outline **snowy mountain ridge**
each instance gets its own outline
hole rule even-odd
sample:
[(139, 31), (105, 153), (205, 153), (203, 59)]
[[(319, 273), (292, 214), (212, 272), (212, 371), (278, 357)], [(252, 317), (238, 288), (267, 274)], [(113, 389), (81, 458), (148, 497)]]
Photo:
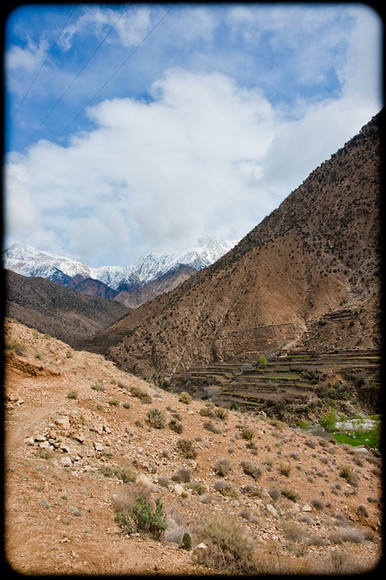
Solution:
[(120, 290), (134, 285), (141, 286), (156, 279), (180, 265), (187, 265), (197, 270), (201, 269), (213, 263), (232, 248), (235, 243), (208, 236), (199, 239), (192, 249), (181, 254), (151, 253), (138, 260), (133, 264), (125, 266), (111, 266), (89, 267), (81, 262), (65, 256), (50, 253), (22, 243), (15, 243), (3, 252), (3, 267), (27, 277), (43, 277), (59, 283), (66, 286), (73, 277), (80, 274), (83, 278), (92, 278), (100, 281), (115, 290)]

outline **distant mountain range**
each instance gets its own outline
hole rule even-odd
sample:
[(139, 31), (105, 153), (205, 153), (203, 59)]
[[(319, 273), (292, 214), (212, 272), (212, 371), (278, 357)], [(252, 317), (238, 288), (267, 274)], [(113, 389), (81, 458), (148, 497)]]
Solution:
[(121, 302), (129, 308), (134, 308), (165, 291), (171, 290), (194, 273), (210, 265), (226, 253), (233, 247), (235, 243), (208, 236), (200, 239), (193, 248), (180, 254), (151, 253), (131, 265), (121, 266), (104, 266), (92, 268), (72, 258), (47, 252), (25, 244), (19, 243), (14, 244), (4, 251), (3, 260), (5, 268), (26, 277), (41, 277), (61, 285), (85, 294), (111, 299)]

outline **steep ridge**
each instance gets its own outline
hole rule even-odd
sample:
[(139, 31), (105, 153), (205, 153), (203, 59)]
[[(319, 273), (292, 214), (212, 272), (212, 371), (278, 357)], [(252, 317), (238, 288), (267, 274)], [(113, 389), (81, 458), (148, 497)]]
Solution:
[[(351, 328), (350, 342), (355, 342), (356, 348), (378, 348), (379, 339), (380, 185), (380, 132), (382, 113), (380, 113), (340, 150), (318, 168), (268, 216), (232, 250), (214, 264), (190, 278), (175, 290), (146, 304), (95, 336), (94, 350), (108, 351), (110, 357), (123, 368), (154, 381), (163, 381), (179, 370), (216, 361), (255, 360), (259, 352), (271, 353), (287, 344), (301, 341), (320, 318), (343, 307), (352, 312), (360, 310), (362, 318), (371, 320), (373, 332), (363, 335), (355, 324)], [(326, 336), (326, 342), (319, 347), (327, 350), (336, 346)], [(344, 339), (339, 346), (345, 348)]]
[(75, 348), (81, 339), (110, 324), (127, 313), (129, 309), (122, 304), (95, 296), (89, 296), (72, 290), (40, 277), (30, 278), (17, 274), (11, 271), (5, 271), (5, 282), (7, 298), (6, 309), (6, 314), (25, 324), (66, 342)]

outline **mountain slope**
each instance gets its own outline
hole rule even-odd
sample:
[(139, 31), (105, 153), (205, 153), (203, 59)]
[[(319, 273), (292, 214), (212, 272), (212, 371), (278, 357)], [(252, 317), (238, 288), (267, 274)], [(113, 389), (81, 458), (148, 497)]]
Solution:
[(40, 277), (31, 278), (25, 277), (10, 271), (6, 271), (5, 276), (7, 298), (6, 311), (7, 315), (16, 319), (43, 332), (65, 341), (72, 346), (76, 346), (80, 340), (94, 332), (107, 326), (128, 312), (127, 307), (120, 303), (93, 296), (88, 296), (77, 292)]
[[(340, 150), (318, 168), (266, 218), (231, 251), (211, 266), (195, 275), (166, 296), (161, 296), (131, 313), (95, 337), (94, 349), (109, 350), (109, 355), (123, 368), (160, 382), (176, 371), (194, 365), (225, 360), (251, 360), (261, 351), (268, 353), (306, 337), (308, 331), (322, 316), (343, 307), (358, 311), (371, 325), (372, 331), (364, 336), (353, 326), (351, 340), (357, 348), (373, 348), (379, 345), (379, 298), (380, 164), (380, 113)], [(337, 348), (339, 333), (330, 340), (320, 348)]]
[[(7, 531), (4, 537), (5, 558), (14, 571), (23, 575), (116, 576), (212, 576), (220, 573), (228, 577), (245, 573), (246, 564), (258, 575), (320, 575), (377, 573), (374, 567), (382, 564), (382, 459), (364, 447), (355, 448), (336, 443), (332, 436), (321, 429), (304, 431), (264, 417), (216, 407), (211, 401), (190, 400), (166, 391), (122, 371), (101, 356), (78, 350), (15, 322), (5, 320), (6, 368), (4, 390), (4, 525)], [(155, 538), (142, 529), (122, 530), (119, 517), (141, 496), (152, 506), (161, 500), (167, 525), (164, 536)], [(192, 549), (180, 549), (183, 533), (191, 534)], [(156, 410), (165, 423), (157, 428), (148, 420)], [(218, 537), (224, 538), (230, 550), (223, 550)], [(213, 532), (209, 536), (202, 533), (202, 524)]]

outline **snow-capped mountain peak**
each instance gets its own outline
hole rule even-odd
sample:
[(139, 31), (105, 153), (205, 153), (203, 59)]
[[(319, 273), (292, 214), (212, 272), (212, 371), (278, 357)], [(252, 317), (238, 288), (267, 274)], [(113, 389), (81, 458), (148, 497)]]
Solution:
[(115, 290), (126, 289), (133, 286), (140, 286), (152, 281), (180, 265), (187, 265), (197, 270), (201, 269), (213, 263), (232, 248), (235, 243), (208, 236), (198, 240), (192, 249), (179, 254), (157, 253), (151, 253), (138, 260), (133, 264), (125, 266), (118, 266), (110, 265), (91, 268), (76, 260), (63, 256), (47, 252), (22, 243), (13, 244), (3, 254), (4, 267), (15, 272), (28, 277), (41, 276), (66, 285), (71, 278), (79, 274), (86, 278), (92, 278), (100, 281)]
[(85, 276), (90, 276), (90, 269), (82, 263), (76, 260), (57, 254), (52, 254), (29, 245), (21, 243), (15, 243), (6, 250), (3, 255), (4, 267), (27, 277), (35, 277), (39, 276), (51, 279), (50, 276), (54, 270), (59, 270), (68, 276), (72, 277), (78, 274)]

